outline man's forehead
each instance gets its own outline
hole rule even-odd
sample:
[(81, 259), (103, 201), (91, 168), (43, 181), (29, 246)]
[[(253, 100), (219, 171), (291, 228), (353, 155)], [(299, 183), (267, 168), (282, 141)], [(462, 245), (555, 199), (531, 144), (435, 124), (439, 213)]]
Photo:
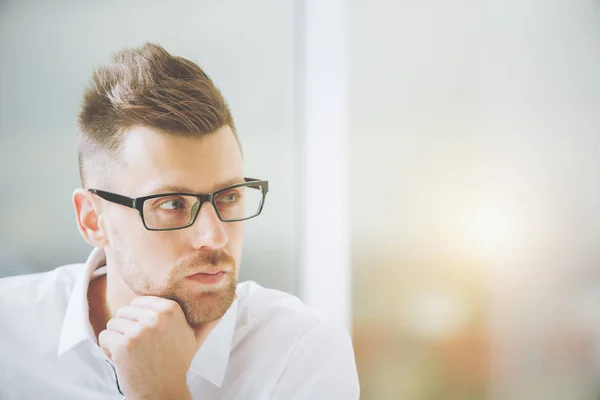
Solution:
[(123, 181), (138, 195), (173, 192), (208, 193), (238, 183), (244, 182), (243, 173), (243, 163), (239, 146), (231, 129), (226, 126), (214, 132), (197, 137), (189, 137), (166, 134), (140, 127), (130, 131), (124, 139), (121, 154)]
[(167, 132), (143, 126), (135, 126), (124, 132), (120, 149), (120, 153), (124, 161), (134, 160), (142, 158), (158, 161), (165, 159), (180, 159), (186, 155), (190, 156), (197, 160), (206, 159), (239, 157), (241, 161), (242, 156), (240, 147), (235, 135), (229, 126), (225, 125), (213, 132), (203, 133), (196, 135), (189, 135)]

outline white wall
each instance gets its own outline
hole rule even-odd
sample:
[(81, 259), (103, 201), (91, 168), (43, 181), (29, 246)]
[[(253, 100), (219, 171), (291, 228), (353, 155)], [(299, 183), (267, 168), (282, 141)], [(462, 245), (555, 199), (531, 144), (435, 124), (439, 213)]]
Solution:
[(600, 201), (600, 133), (600, 3), (592, 0), (507, 0), (486, 2), (482, 86), (485, 95), (485, 121), (481, 131), (485, 139), (486, 192), (505, 210), (510, 211), (512, 241), (506, 241), (503, 254), (490, 269), (490, 286), (492, 290), (492, 332), (497, 350), (494, 355), (494, 397), (505, 399), (596, 399), (600, 390), (598, 379), (600, 356), (600, 316), (598, 312), (600, 293), (599, 243)]
[(599, 369), (600, 233), (600, 133), (600, 2), (592, 0), (383, 1), (349, 1), (350, 213), (356, 339), (366, 398), (398, 398), (597, 399)]

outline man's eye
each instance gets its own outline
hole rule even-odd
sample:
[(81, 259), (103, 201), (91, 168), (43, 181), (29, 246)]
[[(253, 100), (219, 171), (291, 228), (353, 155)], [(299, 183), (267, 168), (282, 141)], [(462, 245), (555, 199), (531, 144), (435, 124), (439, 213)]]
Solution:
[(237, 193), (229, 193), (219, 197), (218, 200), (219, 203), (234, 203), (238, 200), (238, 196), (239, 197)]
[(166, 210), (174, 210), (178, 209), (185, 208), (185, 204), (182, 200), (176, 199), (172, 199), (161, 202), (158, 206), (158, 208)]

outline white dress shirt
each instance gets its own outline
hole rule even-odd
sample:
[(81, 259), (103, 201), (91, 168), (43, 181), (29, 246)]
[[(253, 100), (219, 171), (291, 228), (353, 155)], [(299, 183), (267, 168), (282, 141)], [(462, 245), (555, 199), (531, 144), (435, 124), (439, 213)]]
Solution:
[[(253, 282), (244, 282), (237, 285), (238, 297), (195, 355), (187, 375), (188, 387), (194, 400), (207, 399), (315, 399), (334, 400), (359, 398), (359, 385), (351, 340), (345, 331), (330, 324), (291, 294), (264, 288)], [(123, 399), (113, 367), (98, 345), (89, 320), (87, 294), (90, 281), (104, 273), (105, 256), (103, 250), (95, 249), (85, 264), (67, 265), (48, 272), (0, 279), (0, 399), (55, 399), (66, 400)]]

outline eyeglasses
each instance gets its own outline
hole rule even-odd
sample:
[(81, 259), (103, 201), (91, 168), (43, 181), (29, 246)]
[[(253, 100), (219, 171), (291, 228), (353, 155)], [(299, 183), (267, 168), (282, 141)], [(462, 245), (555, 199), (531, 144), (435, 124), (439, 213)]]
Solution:
[(244, 178), (245, 182), (233, 185), (215, 192), (206, 194), (176, 193), (158, 194), (136, 198), (132, 198), (109, 192), (96, 189), (87, 189), (107, 201), (138, 210), (143, 223), (146, 229), (154, 231), (161, 231), (181, 229), (192, 226), (203, 204), (207, 202), (212, 204), (220, 220), (224, 222), (234, 222), (246, 220), (257, 216), (261, 213), (268, 190), (268, 181), (249, 178)]

